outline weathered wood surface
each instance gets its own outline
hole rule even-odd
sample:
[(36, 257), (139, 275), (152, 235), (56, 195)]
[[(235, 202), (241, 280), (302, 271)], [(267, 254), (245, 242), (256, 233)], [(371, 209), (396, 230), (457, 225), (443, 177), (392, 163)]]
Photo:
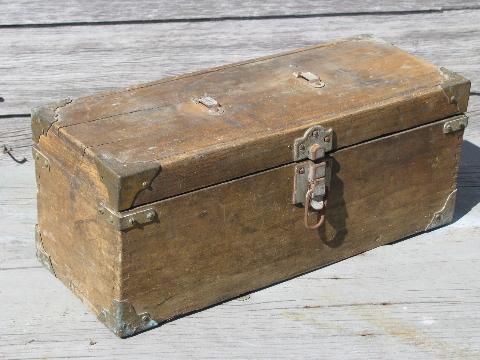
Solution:
[[(75, 100), (56, 109), (56, 119), (46, 140), (57, 134), (75, 145), (74, 151), (85, 155), (82, 160), (96, 164), (99, 160), (117, 174), (109, 181), (108, 206), (119, 211), (275, 167), (291, 162), (292, 152), (291, 144), (311, 126), (319, 124), (335, 131), (333, 150), (453, 115), (465, 111), (470, 85), (464, 78), (453, 79), (432, 64), (381, 41), (366, 36), (352, 40), (338, 41), (230, 66), (211, 69), (202, 72), (124, 89), (104, 95), (95, 95)], [(300, 71), (307, 70), (319, 75), (327, 85), (318, 90), (292, 75), (293, 70)], [(223, 113), (213, 116), (210, 110), (191, 101), (206, 94), (219, 101)], [(135, 178), (139, 174), (143, 175), (129, 187), (115, 187), (117, 176), (126, 180)], [(457, 103), (450, 102), (444, 93), (457, 88)], [(150, 184), (146, 190), (141, 187), (143, 180)]]
[[(124, 341), (116, 339), (65, 287), (38, 264), (34, 257), (33, 227), (36, 221), (34, 176), (29, 146), (29, 118), (0, 118), (0, 144), (9, 143), (18, 157), (27, 156), (29, 161), (23, 165), (16, 164), (6, 155), (0, 155), (0, 297), (3, 306), (0, 315), (0, 358), (11, 359), (96, 357), (104, 359), (121, 358), (205, 358), (308, 359), (329, 358), (356, 359), (478, 359), (480, 355), (480, 313), (478, 277), (480, 253), (478, 243), (480, 236), (480, 96), (472, 96), (470, 107), (471, 124), (465, 132), (455, 221), (452, 225), (384, 247), (254, 294), (246, 301), (233, 301), (170, 323), (158, 329)], [(141, 48), (145, 53), (136, 53), (141, 36), (128, 37), (129, 31), (118, 32), (125, 40), (104, 36), (95, 41), (95, 35), (75, 43), (77, 33), (62, 27), (66, 38), (54, 57), (52, 44), (42, 50), (33, 44), (43, 36), (2, 29), (0, 47), (5, 45), (4, 35), (23, 39), (15, 50), (21, 54), (15, 61), (11, 47), (0, 52), (1, 66), (0, 96), (6, 99), (0, 106), (4, 111), (10, 93), (22, 105), (0, 114), (27, 112), (32, 105), (63, 97), (69, 92), (73, 96), (96, 90), (153, 80), (162, 76), (262, 55), (284, 49), (285, 36), (277, 40), (270, 28), (286, 26), (286, 31), (297, 30), (289, 48), (312, 44), (319, 41), (366, 32), (372, 27), (359, 16), (332, 31), (319, 25), (310, 30), (311, 23), (301, 21), (290, 27), (284, 22), (257, 23), (246, 40), (230, 46), (223, 41), (239, 38), (246, 25), (242, 20), (230, 28), (219, 27), (219, 45), (213, 48), (214, 57), (199, 44), (181, 57), (179, 52), (147, 67), (157, 55), (170, 49), (166, 41), (155, 43), (154, 49)], [(478, 33), (479, 14), (473, 11), (447, 21), (443, 29), (441, 14), (403, 16), (392, 23), (393, 32), (402, 34), (402, 42), (394, 43), (472, 78), (474, 92), (479, 90), (475, 77), (480, 63)], [(13, 4), (6, 23), (10, 24), (28, 16)], [(196, 33), (198, 24), (190, 24), (182, 30), (192, 36)], [(102, 59), (112, 43), (110, 62)], [(170, 72), (163, 72), (162, 67), (178, 62)], [(143, 36), (152, 40), (151, 28), (146, 27)], [(47, 12), (30, 17), (50, 19)], [(392, 19), (381, 15), (375, 25)], [(386, 24), (376, 35), (389, 34)], [(227, 30), (232, 29), (237, 35), (224, 38)], [(316, 19), (318, 24), (334, 26), (323, 19)], [(62, 19), (63, 13), (57, 10), (54, 16)], [(6, 93), (7, 76), (12, 84)], [(28, 54), (28, 49), (37, 50), (35, 56)], [(81, 78), (81, 72), (95, 74)], [(26, 83), (38, 90), (30, 92)], [(182, 31), (171, 34), (174, 40)], [(114, 73), (114, 67), (122, 68), (121, 72)], [(2, 4), (2, 15), (7, 7)]]
[(298, 48), (341, 37), (355, 36), (361, 33), (370, 33), (437, 64), (460, 73), (473, 81), (472, 91), (480, 91), (480, 84), (477, 55), (480, 51), (480, 29), (478, 25), (480, 10), (465, 10), (440, 13), (415, 14), (407, 16), (343, 16), (320, 18), (211, 22), (191, 23), (129, 24), (125, 25), (6, 29), (0, 31), (0, 46), (1, 82), (0, 95), (4, 100), (0, 105), (0, 115), (29, 113), (32, 107), (70, 96), (75, 97), (97, 91), (106, 90), (159, 79), (163, 77)]
[(333, 0), (322, 1), (310, 0), (299, 0), (295, 1), (273, 0), (262, 1), (254, 0), (237, 0), (225, 2), (221, 0), (172, 2), (167, 0), (156, 1), (150, 0), (141, 0), (133, 2), (127, 2), (120, 0), (114, 0), (106, 2), (67, 0), (60, 4), (55, 0), (43, 1), (34, 1), (28, 0), (6, 1), (1, 0), (0, 5), (0, 26), (36, 25), (43, 24), (47, 25), (58, 24), (82, 24), (88, 22), (121, 22), (174, 21), (210, 20), (214, 19), (237, 18), (244, 20), (259, 17), (323, 16), (345, 14), (352, 16), (371, 13), (380, 14), (394, 12), (400, 14), (431, 12), (443, 12), (458, 9), (479, 8), (480, 4), (475, 0), (431, 0), (423, 1), (405, 0), (397, 1), (391, 0), (379, 2), (374, 0), (369, 0), (360, 2), (349, 0), (340, 2)]

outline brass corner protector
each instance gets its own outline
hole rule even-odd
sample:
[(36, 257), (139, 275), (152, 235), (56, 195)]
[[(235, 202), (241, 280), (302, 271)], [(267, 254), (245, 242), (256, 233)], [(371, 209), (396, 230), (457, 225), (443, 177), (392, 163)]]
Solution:
[(37, 144), (41, 135), (46, 135), (51, 126), (57, 121), (56, 112), (58, 109), (72, 102), (72, 99), (64, 99), (39, 107), (31, 109), (31, 117), (32, 139)]
[(95, 162), (100, 179), (105, 186), (108, 194), (108, 204), (111, 208), (119, 211), (126, 210), (132, 207), (136, 198), (141, 191), (149, 191), (154, 178), (160, 173), (160, 165), (154, 162), (142, 162), (125, 164), (115, 159), (104, 156), (95, 156)]
[(441, 73), (445, 79), (445, 82), (440, 85), (448, 99), (449, 103), (455, 104), (459, 113), (463, 113), (467, 111), (468, 104), (470, 93), (471, 82), (467, 79), (459, 74), (451, 71), (445, 68), (441, 67), (440, 70)]
[(446, 224), (452, 221), (455, 207), (456, 195), (457, 191), (455, 188), (448, 196), (442, 208), (438, 211), (434, 213), (431, 220), (425, 229), (427, 231), (432, 229)]
[(39, 229), (38, 224), (36, 224), (35, 227), (35, 236), (36, 252), (36, 256), (40, 263), (49, 271), (55, 276), (56, 276), (50, 257), (43, 247), (43, 241), (42, 243), (41, 233)]
[(136, 334), (153, 328), (159, 326), (159, 323), (152, 319), (150, 315), (146, 312), (138, 314), (132, 304), (125, 301), (113, 300), (110, 310), (104, 309), (99, 313), (98, 318), (103, 323), (116, 335), (122, 338), (130, 337)]

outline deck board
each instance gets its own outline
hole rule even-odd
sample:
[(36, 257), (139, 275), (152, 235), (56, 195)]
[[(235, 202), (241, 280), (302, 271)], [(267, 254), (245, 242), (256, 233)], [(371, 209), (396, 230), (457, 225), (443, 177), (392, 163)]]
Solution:
[[(305, 2), (250, 1), (232, 3), (231, 8), (213, 6), (213, 14), (203, 5), (188, 1), (181, 5), (150, 10), (151, 1), (137, 1), (120, 10), (118, 0), (90, 9), (86, 2), (66, 1), (66, 11), (55, 11), (56, 2), (46, 0), (40, 8), (37, 2), (0, 2), (0, 25), (74, 21), (78, 22), (201, 17), (286, 15), (292, 18), (165, 23), (106, 25), (59, 26), (42, 28), (5, 28), (0, 31), (0, 98), (0, 143), (13, 147), (13, 156), (29, 160), (23, 165), (15, 163), (6, 155), (0, 154), (0, 281), (0, 359), (74, 358), (125, 359), (177, 358), (236, 359), (314, 359), (323, 358), (360, 359), (480, 359), (480, 286), (478, 279), (480, 264), (480, 67), (480, 11), (441, 11), (394, 15), (338, 16), (300, 19), (294, 17), (315, 5), (313, 12), (363, 11), (359, 7), (376, 11), (424, 10), (455, 6), (478, 6), (478, 2), (427, 1), (367, 2), (367, 6), (354, 2)], [(34, 256), (33, 233), (36, 215), (36, 190), (30, 147), (29, 117), (24, 116), (32, 106), (69, 95), (73, 96), (156, 79), (164, 76), (308, 45), (322, 41), (369, 32), (373, 33), (419, 55), (471, 78), (473, 91), (469, 107), (470, 125), (466, 130), (458, 181), (458, 195), (454, 222), (450, 225), (374, 250), (255, 293), (242, 300), (234, 300), (178, 320), (125, 341), (117, 339), (58, 281), (39, 265)]]
[(412, 0), (388, 0), (380, 2), (373, 0), (358, 1), (350, 0), (337, 1), (333, 0), (320, 1), (314, 0), (233, 0), (229, 1), (215, 0), (204, 1), (188, 0), (182, 1), (158, 0), (141, 0), (133, 1), (111, 0), (107, 2), (103, 1), (82, 1), (70, 0), (62, 1), (61, 6), (56, 0), (36, 1), (27, 0), (7, 1), (1, 0), (0, 5), (0, 26), (36, 25), (43, 24), (72, 24), (98, 22), (111, 22), (181, 21), (221, 19), (234, 17), (240, 20), (262, 17), (325, 16), (333, 16), (339, 14), (349, 14), (354, 17), (360, 14), (374, 13), (381, 14), (394, 12), (400, 15), (418, 12), (447, 12), (453, 9), (479, 8), (480, 4), (474, 0), (424, 0), (420, 2)]
[(480, 49), (480, 28), (477, 22), (480, 17), (480, 10), (417, 14), (407, 16), (364, 16), (358, 17), (344, 16), (321, 18), (210, 22), (192, 23), (132, 24), (125, 25), (6, 29), (0, 30), (0, 68), (2, 72), (0, 95), (4, 100), (0, 105), (0, 114), (28, 114), (32, 107), (67, 97), (76, 97), (98, 91), (104, 91), (159, 79), (170, 75), (174, 75), (312, 45), (338, 38), (354, 36), (363, 33), (371, 33), (436, 64), (461, 73), (472, 80), (474, 91), (480, 91), (480, 74), (478, 60)]

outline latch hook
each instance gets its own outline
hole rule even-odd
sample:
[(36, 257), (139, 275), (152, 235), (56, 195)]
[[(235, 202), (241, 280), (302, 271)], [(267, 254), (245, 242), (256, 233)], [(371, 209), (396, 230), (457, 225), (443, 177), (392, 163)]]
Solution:
[(316, 229), (320, 227), (324, 222), (325, 218), (325, 216), (323, 212), (326, 206), (326, 199), (323, 201), (321, 207), (316, 211), (322, 211), (318, 220), (314, 225), (310, 225), (309, 220), (309, 210), (312, 204), (313, 195), (314, 195), (315, 188), (312, 185), (306, 193), (306, 197), (304, 207), (305, 211), (304, 214), (304, 223), (306, 228), (311, 229)]

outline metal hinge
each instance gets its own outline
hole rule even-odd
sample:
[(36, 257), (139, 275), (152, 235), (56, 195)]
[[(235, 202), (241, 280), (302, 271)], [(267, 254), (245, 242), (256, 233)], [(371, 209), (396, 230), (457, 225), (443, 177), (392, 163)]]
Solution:
[[(322, 225), (324, 218), (323, 212), (326, 205), (326, 200), (330, 179), (331, 168), (330, 163), (325, 157), (326, 152), (332, 150), (332, 129), (326, 129), (318, 125), (310, 128), (306, 131), (303, 137), (295, 140), (294, 145), (294, 161), (310, 159), (299, 163), (295, 167), (294, 184), (293, 188), (292, 203), (304, 205), (305, 211), (304, 221), (307, 228), (315, 229)], [(321, 213), (317, 222), (313, 225), (309, 225), (309, 213), (310, 209)]]
[(100, 217), (104, 219), (118, 230), (125, 230), (139, 226), (148, 224), (156, 221), (158, 217), (156, 211), (152, 208), (147, 208), (139, 210), (133, 210), (123, 213), (118, 212), (113, 210), (109, 208), (103, 204), (100, 204), (98, 211)]
[(444, 134), (458, 131), (463, 130), (467, 127), (468, 123), (468, 118), (467, 116), (462, 114), (462, 115), (457, 116), (452, 119), (445, 122), (444, 125), (443, 130)]

